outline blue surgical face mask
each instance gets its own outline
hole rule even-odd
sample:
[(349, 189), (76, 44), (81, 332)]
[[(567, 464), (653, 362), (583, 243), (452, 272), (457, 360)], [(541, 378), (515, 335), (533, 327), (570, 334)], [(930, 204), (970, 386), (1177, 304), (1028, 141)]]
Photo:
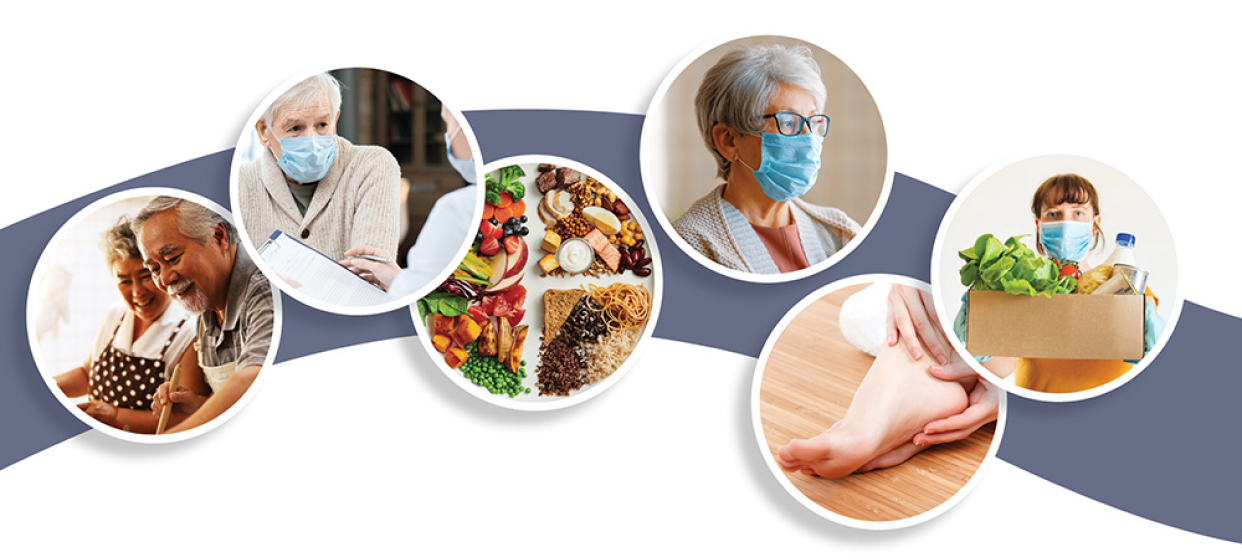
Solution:
[(279, 139), (282, 154), (278, 164), (288, 177), (302, 184), (317, 182), (326, 176), (334, 162), (337, 154), (335, 135), (313, 136), (291, 137)]
[(781, 202), (789, 201), (806, 193), (816, 182), (818, 170), (821, 164), (820, 156), (824, 137), (809, 133), (793, 136), (789, 136), (773, 133), (763, 133), (761, 146), (762, 161), (758, 169), (753, 168), (739, 158), (737, 160), (750, 169), (766, 195), (771, 199)]
[(462, 131), (459, 127), (456, 132), (450, 136), (446, 131), (445, 138), (448, 162), (463, 178), (468, 184), (475, 184), (478, 177), (474, 158), (460, 159), (454, 156), (451, 145), (456, 136)]
[(1040, 222), (1039, 230), (1041, 242), (1045, 250), (1050, 257), (1061, 261), (1081, 261), (1086, 255), (1092, 240), (1093, 226), (1092, 222), (1066, 221)]

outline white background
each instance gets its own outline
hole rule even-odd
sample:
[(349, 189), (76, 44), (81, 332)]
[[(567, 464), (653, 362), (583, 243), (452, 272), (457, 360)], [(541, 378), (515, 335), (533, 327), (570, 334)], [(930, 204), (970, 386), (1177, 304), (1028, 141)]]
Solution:
[[(1048, 3), (1010, 8), (992, 3), (888, 3), (844, 8), (813, 2), (713, 4), (703, 8), (637, 1), (593, 9), (578, 1), (543, 6), (513, 2), (451, 10), (449, 4), (285, 3), (261, 12), (248, 4), (216, 2), (182, 8), (159, 2), (136, 8), (21, 4), (5, 16), (4, 159), (11, 195), (0, 208), (3, 226), (101, 188), (232, 146), (253, 107), (291, 75), (323, 67), (373, 66), (408, 75), (460, 109), (549, 108), (642, 113), (668, 70), (702, 43), (793, 29), (845, 61), (866, 82), (884, 118), (894, 169), (954, 193), (997, 159), (1048, 153), (1075, 153), (1102, 161), (1136, 180), (1163, 211), (1178, 245), (1185, 299), (1239, 317), (1242, 304), (1225, 279), (1242, 183), (1235, 170), (1242, 144), (1239, 13), (1196, 2), (1144, 11), (1128, 3)], [(251, 406), (220, 429), (198, 439), (167, 446), (138, 446), (91, 432), (0, 471), (0, 543), (24, 552), (129, 556), (175, 551), (204, 556), (229, 552), (367, 556), (429, 552), (441, 556), (487, 551), (529, 558), (587, 553), (742, 554), (865, 552), (978, 556), (1016, 548), (1029, 555), (1074, 550), (1077, 556), (1175, 546), (1194, 557), (1237, 553), (1235, 546), (1152, 523), (1086, 499), (996, 460), (973, 495), (928, 525), (878, 534), (840, 528), (802, 509), (764, 472), (746, 413), (754, 359), (656, 339), (621, 384), (580, 407), (540, 415), (502, 410), (463, 394), (435, 370), (415, 340), (393, 340), (276, 365)], [(97, 491), (106, 480), (129, 479), (126, 492)]]

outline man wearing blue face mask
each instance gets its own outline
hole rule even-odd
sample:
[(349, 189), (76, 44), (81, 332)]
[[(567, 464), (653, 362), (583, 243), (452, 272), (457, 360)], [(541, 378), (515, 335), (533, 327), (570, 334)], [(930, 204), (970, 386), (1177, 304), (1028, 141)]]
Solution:
[(696, 96), (695, 108), (701, 134), (717, 161), (718, 175), (727, 182), (696, 202), (672, 225), (688, 244), (710, 260), (732, 269), (759, 274), (778, 274), (804, 269), (829, 257), (847, 244), (859, 232), (860, 225), (839, 209), (814, 205), (799, 199), (814, 186), (821, 164), (821, 152), (831, 119), (822, 113), (827, 93), (817, 65), (806, 46), (762, 45), (731, 50), (707, 72)]
[(386, 149), (376, 146), (357, 146), (336, 135), (336, 123), (340, 116), (341, 92), (339, 83), (329, 74), (319, 74), (299, 82), (275, 100), (254, 125), (259, 142), (266, 149), (257, 159), (239, 170), (239, 214), (242, 226), (254, 245), (259, 247), (275, 230), (280, 230), (333, 259), (340, 260), (351, 247), (369, 246), (395, 253), (400, 236), (400, 169), (395, 159)]

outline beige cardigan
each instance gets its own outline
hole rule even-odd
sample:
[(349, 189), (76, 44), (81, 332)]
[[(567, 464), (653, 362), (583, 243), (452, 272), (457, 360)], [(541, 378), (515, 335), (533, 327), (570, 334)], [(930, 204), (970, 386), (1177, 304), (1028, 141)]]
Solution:
[[(758, 274), (780, 274), (779, 270), (758, 235), (740, 212), (722, 197), (725, 185), (721, 185), (696, 202), (673, 223), (673, 227), (686, 243), (708, 259), (731, 269)], [(826, 259), (838, 251), (858, 233), (860, 226), (839, 209), (810, 204), (795, 197), (790, 207), (797, 225), (803, 250), (809, 264), (813, 265)]]
[(359, 245), (366, 245), (384, 250), (395, 257), (400, 235), (400, 168), (394, 157), (384, 148), (376, 146), (357, 146), (338, 136), (336, 140), (338, 154), (328, 174), (320, 181), (304, 216), (299, 212), (283, 172), (270, 150), (263, 150), (259, 159), (242, 167), (239, 173), (239, 216), (251, 241), (258, 248), (275, 230), (280, 230), (335, 260), (343, 259), (346, 250)]

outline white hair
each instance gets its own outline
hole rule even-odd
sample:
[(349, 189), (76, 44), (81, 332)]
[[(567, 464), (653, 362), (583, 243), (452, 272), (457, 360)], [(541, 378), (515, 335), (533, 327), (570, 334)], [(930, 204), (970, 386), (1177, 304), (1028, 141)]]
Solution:
[(231, 223), (215, 212), (201, 205), (176, 197), (162, 196), (154, 199), (143, 208), (132, 221), (132, 228), (136, 237), (140, 236), (144, 223), (156, 215), (169, 210), (176, 210), (178, 232), (204, 245), (212, 239), (217, 225), (223, 224), (230, 245), (237, 244), (237, 231)]
[(782, 84), (801, 88), (810, 94), (817, 108), (822, 111), (826, 101), (827, 93), (818, 64), (814, 61), (810, 48), (802, 45), (790, 47), (775, 44), (742, 47), (729, 51), (706, 73), (695, 98), (695, 107), (698, 124), (705, 142), (717, 160), (719, 178), (726, 178), (731, 162), (716, 151), (712, 130), (716, 124), (722, 124), (738, 132), (746, 134), (760, 134), (765, 128), (763, 114)]
[(264, 112), (262, 117), (268, 128), (272, 128), (276, 114), (281, 108), (296, 109), (319, 106), (325, 103), (331, 106), (333, 116), (339, 112), (342, 101), (341, 85), (334, 77), (326, 73), (322, 73), (310, 77), (297, 83), (277, 98), (272, 103)]
[(142, 256), (138, 247), (137, 240), (128, 217), (122, 215), (117, 223), (103, 234), (100, 247), (106, 262), (110, 270), (118, 261), (135, 258), (141, 260)]

